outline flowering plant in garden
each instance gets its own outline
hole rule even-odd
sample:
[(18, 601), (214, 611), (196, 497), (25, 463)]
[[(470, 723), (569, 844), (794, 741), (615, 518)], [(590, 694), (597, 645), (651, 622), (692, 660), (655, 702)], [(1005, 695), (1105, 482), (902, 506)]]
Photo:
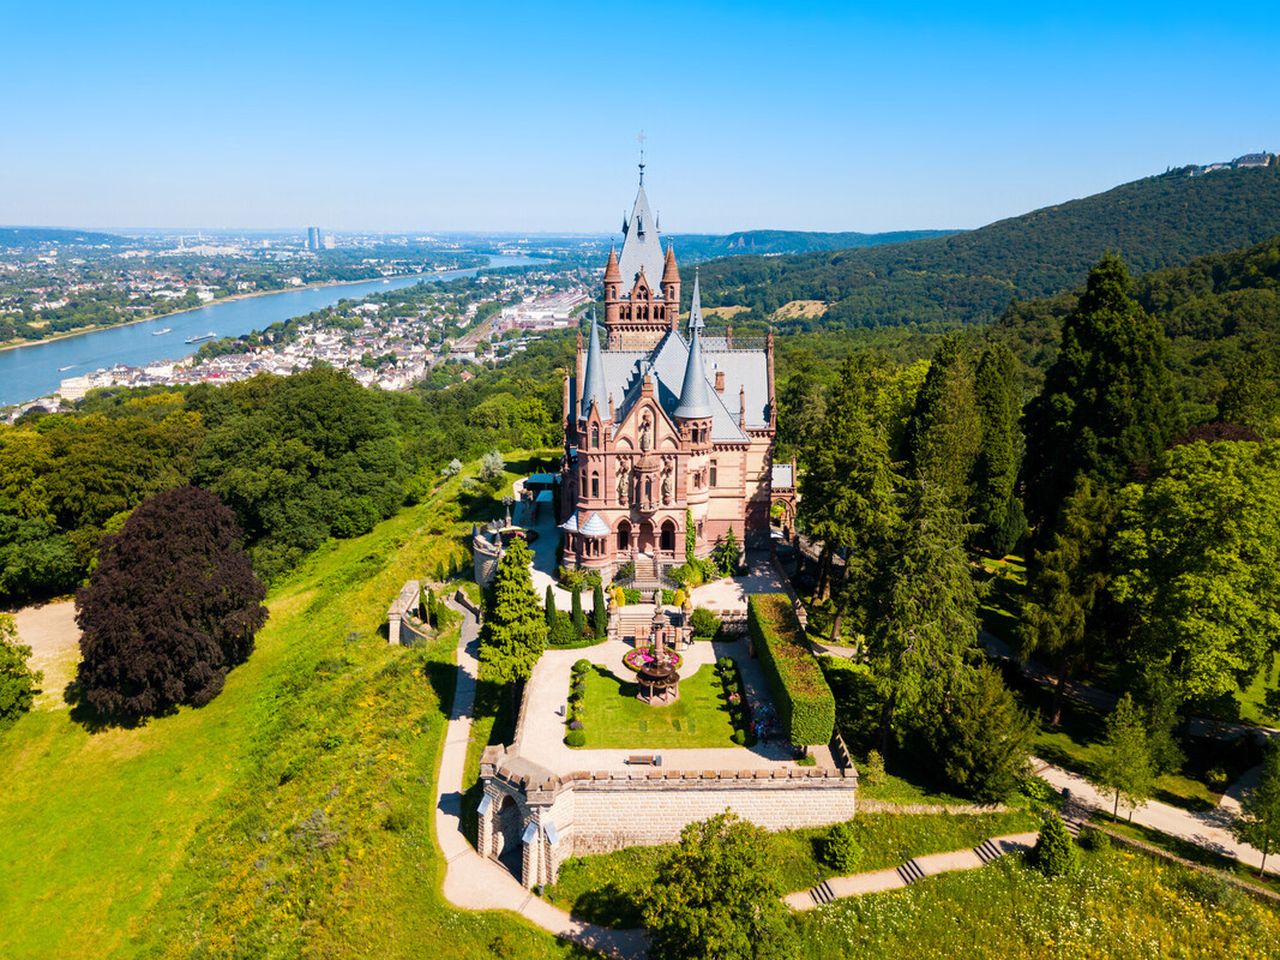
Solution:
[[(652, 647), (640, 648), (628, 652), (624, 657), (624, 662), (628, 668), (638, 671), (643, 667), (657, 662), (656, 650)], [(667, 657), (673, 668), (678, 670), (682, 664), (682, 658), (680, 654), (673, 651), (668, 651)]]

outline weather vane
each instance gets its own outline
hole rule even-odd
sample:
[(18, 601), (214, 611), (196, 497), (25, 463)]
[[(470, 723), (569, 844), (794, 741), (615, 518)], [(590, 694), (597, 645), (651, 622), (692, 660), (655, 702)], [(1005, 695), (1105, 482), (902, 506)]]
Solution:
[(645, 144), (647, 137), (642, 129), (636, 136), (636, 140), (639, 145), (639, 162), (640, 182), (642, 186), (645, 166)]

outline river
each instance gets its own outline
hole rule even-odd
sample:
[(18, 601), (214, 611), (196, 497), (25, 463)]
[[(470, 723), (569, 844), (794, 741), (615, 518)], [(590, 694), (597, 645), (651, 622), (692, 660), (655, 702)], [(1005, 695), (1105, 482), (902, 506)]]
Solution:
[[(265, 328), (274, 323), (322, 309), (345, 299), (356, 299), (425, 282), (437, 282), (475, 274), (481, 267), (432, 274), (290, 290), (214, 303), (189, 311), (0, 352), (0, 407), (52, 394), (64, 379), (119, 365), (137, 367), (158, 361), (178, 359), (196, 352), (201, 344), (185, 344), (187, 338), (212, 332), (219, 337), (237, 336)], [(491, 255), (488, 268), (531, 265), (542, 261), (519, 256)], [(172, 331), (161, 336), (155, 334), (166, 327)]]

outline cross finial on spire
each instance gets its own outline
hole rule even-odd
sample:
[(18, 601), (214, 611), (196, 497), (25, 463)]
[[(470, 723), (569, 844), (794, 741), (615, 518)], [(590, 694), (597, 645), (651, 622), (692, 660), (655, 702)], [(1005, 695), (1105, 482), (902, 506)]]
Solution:
[(642, 129), (637, 135), (636, 139), (639, 146), (639, 182), (642, 187), (645, 167), (645, 144), (647, 137)]

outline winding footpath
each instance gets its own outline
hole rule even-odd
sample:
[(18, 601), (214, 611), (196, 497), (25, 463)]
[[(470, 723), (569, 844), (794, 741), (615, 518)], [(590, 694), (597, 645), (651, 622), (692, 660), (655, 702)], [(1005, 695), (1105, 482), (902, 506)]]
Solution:
[(502, 865), (480, 856), (462, 832), (463, 785), (478, 672), (479, 621), (475, 614), (449, 599), (448, 604), (463, 617), (456, 657), (459, 671), (437, 778), (436, 837), (447, 864), (443, 887), (445, 899), (454, 906), (470, 910), (509, 910), (556, 936), (618, 960), (642, 960), (647, 954), (647, 941), (642, 931), (614, 930), (579, 921), (526, 890)]

